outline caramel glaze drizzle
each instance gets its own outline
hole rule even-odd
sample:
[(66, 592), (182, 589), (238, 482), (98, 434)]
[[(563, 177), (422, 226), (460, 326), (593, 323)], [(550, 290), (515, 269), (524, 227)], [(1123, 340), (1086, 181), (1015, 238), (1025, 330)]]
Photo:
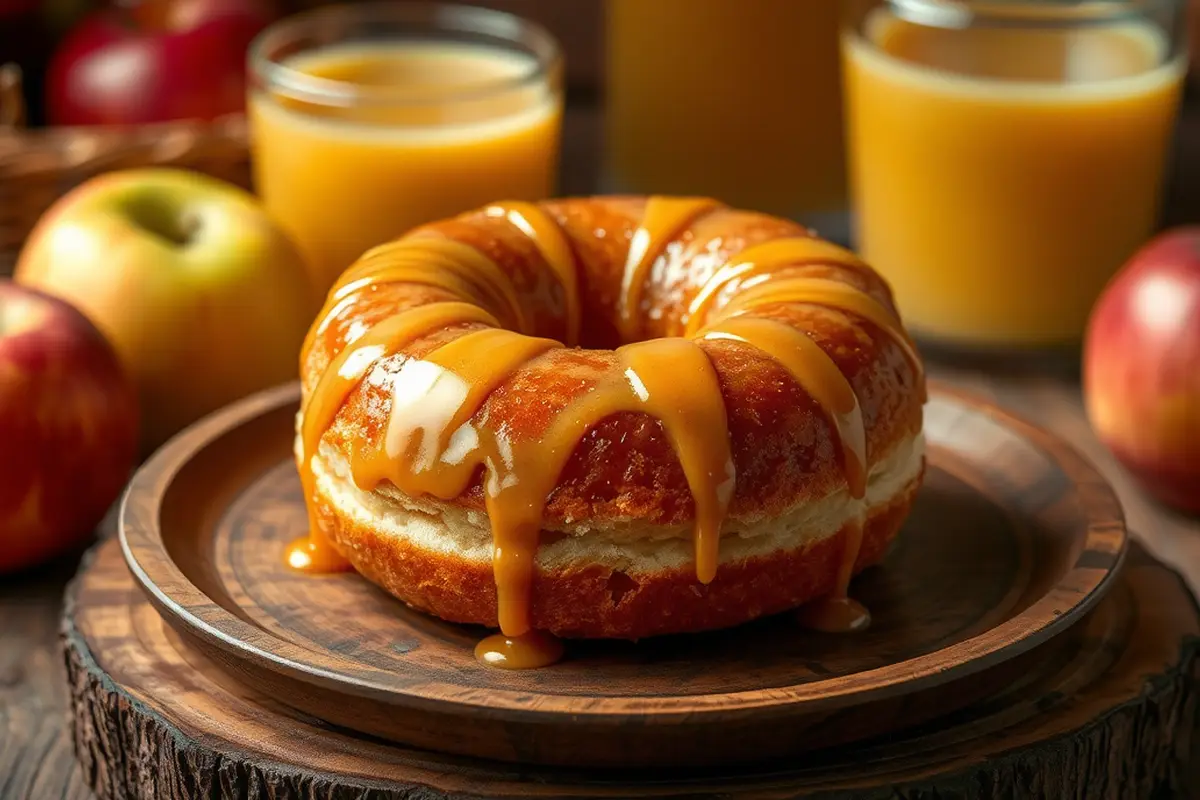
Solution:
[(618, 310), (618, 329), (623, 341), (633, 341), (640, 337), (642, 316), (641, 305), (644, 285), (653, 265), (672, 242), (685, 232), (698, 217), (720, 206), (717, 201), (706, 198), (675, 198), (652, 196), (647, 200), (642, 222), (632, 237), (623, 275), (622, 288)]
[[(316, 572), (328, 572), (348, 569), (348, 563), (334, 548), (318, 523), (314, 507), (315, 489), (311, 460), (316, 453), (321, 438), (327, 431), (345, 400), (379, 359), (398, 351), (408, 343), (449, 325), (467, 322), (498, 324), (494, 317), (479, 306), (462, 302), (443, 302), (413, 308), (404, 313), (383, 320), (352, 343), (348, 343), (327, 366), (305, 405), (301, 419), (300, 452), (300, 474), (310, 522), (310, 533), (290, 545), (286, 554), (287, 563), (295, 569)], [(321, 322), (326, 326), (331, 318), (328, 314)], [(336, 302), (331, 314), (341, 306)]]
[[(731, 339), (752, 345), (769, 355), (788, 371), (800, 386), (806, 390), (826, 413), (841, 443), (844, 470), (852, 499), (862, 501), (865, 496), (867, 474), (865, 429), (860, 405), (852, 387), (833, 361), (810, 337), (786, 324), (766, 318), (734, 317), (705, 330), (701, 335), (704, 339)], [(849, 526), (834, 592), (827, 597), (809, 604), (800, 611), (798, 619), (806, 626), (822, 631), (837, 632), (865, 628), (870, 622), (869, 610), (847, 596), (848, 588), (861, 547), (863, 530), (861, 517), (854, 517)]]
[(771, 240), (746, 248), (714, 273), (695, 295), (681, 321), (686, 327), (674, 330), (673, 335), (694, 335), (698, 329), (700, 321), (705, 319), (711, 306), (723, 290), (747, 281), (755, 276), (769, 274), (780, 269), (812, 265), (829, 265), (867, 270), (867, 266), (852, 252), (824, 240), (808, 237), (789, 237)]
[[(850, 495), (859, 502), (865, 497), (868, 471), (864, 418), (854, 390), (832, 359), (806, 333), (755, 312), (770, 305), (799, 303), (841, 309), (877, 325), (900, 346), (920, 381), (921, 364), (896, 315), (865, 292), (839, 281), (788, 274), (790, 268), (813, 264), (854, 269), (864, 267), (850, 252), (818, 240), (799, 237), (775, 240), (748, 248), (705, 283), (689, 306), (684, 337), (638, 341), (642, 287), (655, 261), (699, 216), (720, 205), (708, 199), (649, 198), (643, 220), (632, 239), (619, 301), (619, 326), (629, 343), (615, 350), (616, 365), (554, 418), (540, 437), (514, 440), (503, 424), (490, 424), (478, 414), (490, 395), (522, 368), (564, 344), (530, 335), (527, 310), (498, 265), (474, 247), (434, 235), (412, 235), (372, 250), (344, 274), (330, 296), (317, 335), (373, 287), (394, 281), (438, 287), (457, 300), (400, 309), (350, 342), (332, 360), (307, 399), (302, 413), (299, 460), (312, 526), (309, 536), (292, 546), (287, 559), (295, 568), (318, 571), (342, 568), (345, 564), (315, 520), (311, 459), (343, 403), (379, 360), (402, 352), (407, 344), (452, 325), (464, 331), (418, 359), (406, 359), (392, 381), (393, 401), (386, 429), (372, 449), (354, 452), (349, 466), (355, 484), (368, 492), (386, 480), (410, 496), (428, 495), (447, 500), (460, 496), (483, 469), (485, 502), (493, 534), (493, 561), (500, 633), (481, 641), (475, 652), (481, 662), (503, 668), (533, 668), (561, 658), (562, 643), (530, 626), (535, 563), (546, 501), (583, 434), (606, 417), (628, 410), (656, 417), (679, 460), (695, 503), (694, 543), (696, 579), (709, 584), (717, 575), (720, 533), (737, 483), (719, 378), (701, 343), (725, 339), (756, 347), (778, 362), (823, 408), (837, 437)], [(563, 292), (568, 341), (577, 341), (581, 314), (573, 248), (555, 219), (533, 204), (510, 202), (489, 206), (485, 216), (503, 219), (533, 239)], [(845, 595), (861, 545), (861, 516), (850, 527), (833, 594), (803, 611), (802, 620), (822, 630), (848, 630), (864, 626), (870, 616)], [(737, 281), (739, 292), (719, 306), (718, 296)]]
[[(921, 362), (911, 341), (893, 313), (868, 294), (848, 284), (823, 278), (779, 276), (774, 272), (806, 265), (824, 265), (863, 269), (865, 265), (854, 256), (832, 244), (804, 238), (784, 238), (748, 248), (706, 282), (689, 307), (685, 333), (706, 338), (734, 338), (758, 347), (784, 366), (825, 411), (842, 444), (844, 466), (851, 497), (859, 502), (865, 497), (866, 479), (865, 430), (858, 402), (850, 384), (825, 353), (807, 335), (785, 324), (745, 315), (770, 304), (797, 303), (835, 308), (861, 316), (883, 330), (901, 349), (921, 384)], [(863, 519), (859, 515), (849, 525), (834, 592), (800, 610), (798, 618), (803, 625), (826, 632), (861, 630), (870, 624), (870, 611), (848, 596), (848, 588), (862, 546)], [(715, 297), (731, 282), (738, 281), (740, 290), (719, 310), (723, 321), (699, 332)]]
[(581, 323), (581, 313), (575, 261), (572, 247), (560, 225), (546, 212), (531, 202), (506, 201), (494, 204), (485, 210), (486, 215), (493, 217), (503, 217), (533, 240), (557, 279), (563, 291), (567, 334), (565, 344), (572, 347), (578, 343)]

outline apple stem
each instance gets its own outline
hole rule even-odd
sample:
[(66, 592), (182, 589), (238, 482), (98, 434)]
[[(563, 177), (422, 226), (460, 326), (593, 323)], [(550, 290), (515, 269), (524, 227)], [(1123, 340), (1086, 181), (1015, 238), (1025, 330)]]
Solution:
[(174, 203), (160, 196), (131, 198), (126, 207), (129, 214), (137, 225), (178, 247), (185, 247), (190, 244), (202, 226), (202, 217), (193, 210), (182, 210)]

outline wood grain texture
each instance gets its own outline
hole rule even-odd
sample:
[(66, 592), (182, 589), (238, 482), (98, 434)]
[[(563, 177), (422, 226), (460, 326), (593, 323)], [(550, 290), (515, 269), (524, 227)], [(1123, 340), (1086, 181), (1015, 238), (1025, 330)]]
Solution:
[[(934, 386), (926, 409), (927, 479), (895, 549), (882, 565), (856, 580), (853, 593), (874, 611), (871, 630), (851, 637), (804, 632), (786, 615), (710, 634), (654, 638), (636, 642), (572, 642), (565, 662), (537, 672), (513, 672), (482, 667), (472, 653), (483, 630), (448, 624), (406, 608), (352, 573), (317, 577), (296, 573), (283, 565), (286, 546), (308, 528), (291, 449), (299, 391), (286, 386), (248, 399), (182, 434), (144, 466), (132, 482), (120, 516), (122, 542), (136, 578), (173, 627), (247, 685), (320, 718), (370, 734), (436, 751), (525, 763), (628, 767), (728, 763), (783, 756), (883, 733), (920, 715), (944, 714), (1020, 674), (1008, 661), (1060, 633), (1097, 600), (1125, 550), (1125, 533), (1115, 498), (1095, 471), (1051, 435)], [(951, 693), (944, 686), (968, 675)]]
[(987, 397), (1038, 424), (1054, 431), (1093, 463), (1114, 488), (1120, 500), (1130, 531), (1152, 555), (1179, 570), (1195, 596), (1200, 596), (1200, 518), (1184, 516), (1157, 503), (1142, 491), (1131, 476), (1096, 438), (1084, 413), (1076, 354), (1070, 353), (1048, 359), (1010, 358), (994, 360), (972, 356), (941, 353), (936, 358), (936, 373), (940, 379)]
[(404, 748), (330, 726), (242, 686), (172, 633), (134, 585), (116, 547), (109, 542), (96, 550), (69, 592), (64, 637), (74, 708), (74, 736), (84, 772), (101, 798), (371, 798), (553, 797), (558, 798), (640, 797), (805, 798), (906, 798), (1086, 798), (1128, 800), (1193, 796), (1188, 769), (1200, 706), (1200, 614), (1176, 575), (1135, 549), (1119, 583), (1084, 621), (1026, 664), (1023, 678), (996, 688), (989, 697), (934, 724), (920, 725), (876, 740), (759, 767), (656, 770), (652, 772), (559, 770), (484, 762)]
[(74, 559), (67, 558), (20, 578), (0, 577), (0, 799), (81, 800), (92, 796), (75, 765), (67, 718), (67, 701), (61, 653), (57, 639), (62, 585), (74, 571)]

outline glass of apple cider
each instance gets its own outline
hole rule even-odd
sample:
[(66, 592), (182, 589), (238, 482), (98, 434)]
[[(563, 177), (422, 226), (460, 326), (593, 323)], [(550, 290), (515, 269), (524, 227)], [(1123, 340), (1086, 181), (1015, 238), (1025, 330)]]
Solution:
[(928, 342), (969, 350), (1070, 350), (1078, 347), (1092, 306), (1111, 277), (1154, 232), (1186, 70), (1185, 0), (855, 0), (843, 41), (849, 148), (858, 250), (891, 282), (907, 323)]
[(324, 7), (282, 20), (262, 33), (251, 47), (248, 107), (256, 188), (269, 212), (288, 230), (307, 256), (317, 292), (323, 294), (341, 272), (366, 250), (421, 224), (502, 199), (537, 201), (550, 195), (556, 182), (563, 96), (563, 68), (559, 45), (544, 28), (512, 15), (482, 8), (444, 4), (385, 3)]

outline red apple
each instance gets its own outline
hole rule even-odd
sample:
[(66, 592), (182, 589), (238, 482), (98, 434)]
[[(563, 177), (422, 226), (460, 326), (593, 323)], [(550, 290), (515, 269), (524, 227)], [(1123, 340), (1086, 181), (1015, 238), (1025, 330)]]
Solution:
[(27, 567), (77, 547), (87, 539), (122, 488), (135, 461), (138, 421), (135, 390), (119, 365), (116, 354), (98, 329), (69, 303), (9, 281), (0, 281), (0, 574)]
[(209, 119), (244, 109), (246, 52), (250, 41), (276, 16), (269, 0), (145, 0), (129, 8), (107, 8), (88, 15), (68, 34), (52, 58), (47, 77), (46, 100), (48, 121), (55, 125), (136, 124), (184, 118)]
[(1153, 496), (1182, 510), (1200, 513), (1200, 226), (1173, 229), (1154, 239), (1137, 252), (1104, 291), (1093, 310), (1086, 335), (1083, 366), (1084, 390), (1088, 415), (1098, 436)]

